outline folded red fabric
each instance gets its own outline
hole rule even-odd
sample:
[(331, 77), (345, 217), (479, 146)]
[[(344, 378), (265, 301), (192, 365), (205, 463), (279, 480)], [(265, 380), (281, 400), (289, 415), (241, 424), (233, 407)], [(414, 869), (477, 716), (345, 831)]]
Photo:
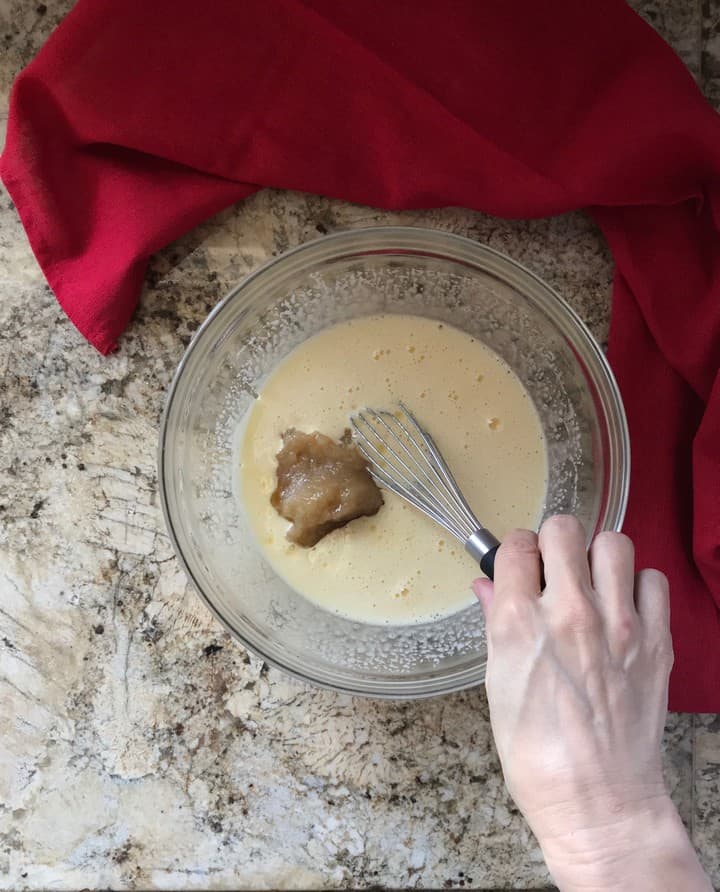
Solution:
[(71, 320), (101, 352), (113, 350), (135, 307), (149, 255), (203, 219), (263, 186), (302, 190), (393, 209), (461, 205), (508, 217), (536, 217), (586, 206), (602, 227), (617, 261), (610, 352), (629, 415), (634, 464), (627, 529), (636, 541), (639, 564), (660, 566), (671, 578), (676, 663), (671, 682), (672, 709), (720, 712), (720, 122), (670, 48), (620, 0), (514, 0), (337, 3), (333, 0), (220, 0), (205, 6), (186, 0), (80, 0), (31, 65), (16, 79), (1, 172), (46, 277)]

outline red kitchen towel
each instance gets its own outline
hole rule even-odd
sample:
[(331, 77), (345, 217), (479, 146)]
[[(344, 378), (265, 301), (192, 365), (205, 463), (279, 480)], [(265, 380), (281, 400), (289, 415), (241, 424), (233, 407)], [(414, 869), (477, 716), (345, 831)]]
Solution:
[(505, 217), (537, 217), (586, 206), (600, 223), (617, 261), (610, 352), (628, 410), (634, 461), (627, 529), (636, 541), (639, 564), (660, 566), (671, 575), (676, 663), (671, 683), (671, 706), (676, 710), (720, 711), (720, 123), (670, 48), (620, 0), (484, 0), (368, 0), (351, 4), (331, 0), (221, 0), (205, 5), (188, 0), (81, 0), (14, 85), (2, 176), (21, 216), (32, 247), (60, 303), (83, 334), (102, 352), (113, 350), (134, 309), (149, 255), (205, 218), (263, 186), (309, 191), (391, 209), (462, 205)]

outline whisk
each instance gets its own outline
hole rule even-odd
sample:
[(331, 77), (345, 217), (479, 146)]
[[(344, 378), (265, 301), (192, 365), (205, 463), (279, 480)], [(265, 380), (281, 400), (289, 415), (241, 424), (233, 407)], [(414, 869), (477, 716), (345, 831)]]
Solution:
[(479, 564), (481, 569), (489, 578), (493, 579), (495, 555), (500, 543), (479, 521), (468, 504), (442, 455), (431, 437), (404, 404), (399, 403), (400, 412), (380, 411), (368, 408), (351, 418), (356, 445), (368, 462), (370, 471), (377, 484), (397, 494), (435, 521), (464, 544), (465, 549)]

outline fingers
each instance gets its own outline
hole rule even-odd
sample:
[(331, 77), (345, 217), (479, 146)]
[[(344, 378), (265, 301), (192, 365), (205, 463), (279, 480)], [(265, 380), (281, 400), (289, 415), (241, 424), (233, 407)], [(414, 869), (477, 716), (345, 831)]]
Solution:
[(494, 582), (492, 586), (492, 595), (488, 598), (488, 591), (483, 585), (478, 589), (485, 613), (488, 644), (488, 666), (492, 664), (493, 647), (495, 643), (510, 650), (519, 647), (525, 651), (529, 645), (528, 640), (533, 637), (535, 625), (533, 618), (540, 590), (541, 565), (536, 533), (527, 530), (514, 530), (505, 537), (496, 554), (494, 568)]
[(602, 532), (596, 537), (591, 546), (589, 556), (593, 587), (598, 596), (597, 600), (598, 608), (609, 623), (626, 624), (637, 621), (634, 599), (635, 571), (634, 572), (635, 556), (633, 543), (626, 535), (612, 532)]
[(588, 664), (594, 661), (597, 650), (604, 642), (602, 621), (592, 589), (584, 528), (574, 516), (558, 515), (548, 519), (540, 530), (539, 541), (544, 567), (546, 585), (540, 605), (540, 610), (557, 643), (575, 650)]
[(649, 696), (653, 690), (660, 699), (663, 708), (658, 716), (656, 732), (658, 743), (662, 737), (667, 705), (669, 680), (674, 660), (670, 624), (669, 588), (667, 578), (659, 571), (652, 569), (644, 569), (637, 575), (635, 583), (635, 601), (644, 640), (643, 645), (650, 658), (654, 670), (646, 685)]
[(666, 647), (671, 650), (669, 586), (666, 576), (655, 569), (644, 569), (638, 573), (635, 582), (635, 605), (647, 636), (656, 644), (662, 648)]
[(602, 532), (596, 537), (591, 546), (589, 555), (593, 589), (600, 595), (600, 604), (612, 611), (634, 609), (634, 547), (632, 541), (622, 533)]
[[(481, 605), (486, 622), (486, 629), (488, 629), (491, 606), (494, 600), (494, 586), (493, 582), (483, 576), (473, 581), (472, 588)], [(486, 636), (488, 668), (493, 660), (493, 643), (492, 636), (489, 632)]]
[(556, 515), (545, 521), (541, 528), (538, 539), (544, 567), (545, 580), (548, 588), (558, 595), (578, 593), (587, 595), (592, 587), (586, 547), (586, 537), (583, 525), (572, 515)]
[(633, 543), (626, 535), (612, 532), (603, 532), (596, 537), (590, 549), (590, 564), (593, 587), (596, 593), (595, 605), (603, 618), (608, 647), (615, 658), (622, 660), (633, 654), (639, 645), (640, 620), (635, 608), (634, 597), (635, 578), (634, 569), (635, 556)]
[(527, 530), (514, 530), (505, 537), (497, 552), (494, 567), (494, 583), (484, 580), (477, 580), (473, 587), (483, 607), (486, 623), (488, 647), (488, 664), (492, 664), (493, 646), (496, 642), (504, 648), (527, 647), (527, 638), (532, 637), (534, 626), (532, 615), (537, 603), (540, 586), (541, 566), (536, 534)]
[(482, 577), (473, 581), (472, 586), (473, 591), (481, 605), (484, 613), (487, 616), (494, 594), (494, 584), (488, 579)]
[(496, 554), (494, 571), (495, 583), (495, 597), (497, 602), (520, 597), (536, 597), (541, 590), (541, 564), (538, 537), (533, 531), (517, 529), (507, 534)]

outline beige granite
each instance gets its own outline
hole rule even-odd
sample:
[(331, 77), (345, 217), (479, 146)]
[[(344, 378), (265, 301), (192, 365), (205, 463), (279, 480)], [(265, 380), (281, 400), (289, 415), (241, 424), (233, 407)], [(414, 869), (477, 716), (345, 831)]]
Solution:
[[(87, 345), (58, 308), (32, 256), (6, 193), (0, 192), (0, 709), (0, 889), (211, 889), (388, 887), (546, 889), (550, 883), (537, 847), (505, 791), (492, 743), (483, 689), (418, 704), (374, 702), (311, 689), (269, 668), (231, 641), (192, 593), (172, 554), (158, 505), (155, 453), (159, 417), (170, 378), (194, 330), (231, 285), (269, 257), (324, 232), (379, 223), (432, 226), (476, 238), (514, 256), (556, 287), (577, 309), (601, 341), (606, 339), (611, 276), (610, 256), (594, 226), (580, 214), (533, 222), (506, 222), (463, 210), (391, 214), (298, 194), (264, 192), (210, 221), (154, 258), (139, 312), (116, 355), (104, 359)], [(716, 884), (720, 884), (720, 719), (670, 715), (665, 736), (666, 765), (673, 796)], [(720, 7), (717, 0), (665, 0), (635, 5), (672, 42), (713, 100), (720, 103)], [(71, 4), (0, 0), (0, 122), (4, 119), (9, 84)]]

